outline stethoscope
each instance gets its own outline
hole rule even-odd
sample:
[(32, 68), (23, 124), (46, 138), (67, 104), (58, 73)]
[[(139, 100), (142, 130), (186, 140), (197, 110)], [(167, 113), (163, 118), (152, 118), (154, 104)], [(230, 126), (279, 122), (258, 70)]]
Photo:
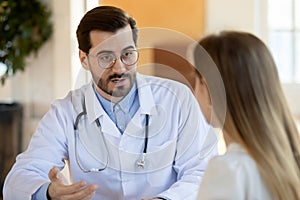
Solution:
[[(84, 107), (82, 112), (77, 115), (74, 125), (75, 148), (75, 156), (76, 162), (78, 166), (84, 173), (95, 172), (99, 172), (104, 170), (107, 168), (109, 161), (109, 155), (108, 150), (107, 143), (102, 130), (101, 124), (98, 118), (96, 119), (96, 123), (99, 128), (101, 136), (103, 140), (107, 155), (106, 156), (106, 162), (103, 168), (95, 168), (87, 169), (83, 167), (79, 159), (78, 154), (77, 145), (79, 134), (78, 127), (79, 121), (81, 117), (87, 114), (85, 108), (85, 106), (82, 107)], [(148, 141), (149, 123), (149, 114), (146, 114), (145, 117), (146, 122), (145, 124), (145, 128), (144, 147), (143, 152), (140, 160), (136, 163), (139, 168), (144, 168), (146, 162), (145, 162), (147, 150)]]

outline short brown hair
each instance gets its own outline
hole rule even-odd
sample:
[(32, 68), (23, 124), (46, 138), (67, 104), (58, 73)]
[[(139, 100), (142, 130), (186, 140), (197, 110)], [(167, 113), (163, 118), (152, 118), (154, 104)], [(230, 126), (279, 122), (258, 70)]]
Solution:
[(78, 27), (76, 32), (79, 45), (79, 49), (87, 53), (88, 53), (91, 46), (89, 33), (93, 30), (97, 30), (111, 32), (115, 32), (120, 29), (123, 28), (129, 24), (132, 30), (133, 39), (136, 46), (137, 40), (137, 32), (136, 24), (135, 20), (131, 17), (129, 17), (127, 13), (121, 9), (116, 7), (110, 6), (100, 6), (94, 8), (86, 13), (79, 23)]

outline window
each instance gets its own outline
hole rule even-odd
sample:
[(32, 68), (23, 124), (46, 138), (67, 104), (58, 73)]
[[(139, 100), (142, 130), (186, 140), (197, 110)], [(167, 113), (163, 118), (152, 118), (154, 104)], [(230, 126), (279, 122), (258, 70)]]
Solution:
[(268, 0), (268, 13), (269, 35), (269, 46), (274, 58), (277, 65), (280, 78), (283, 83), (300, 83), (300, 0)]
[(85, 0), (85, 8), (86, 12), (95, 7), (99, 6), (99, 2), (101, 1), (95, 0)]

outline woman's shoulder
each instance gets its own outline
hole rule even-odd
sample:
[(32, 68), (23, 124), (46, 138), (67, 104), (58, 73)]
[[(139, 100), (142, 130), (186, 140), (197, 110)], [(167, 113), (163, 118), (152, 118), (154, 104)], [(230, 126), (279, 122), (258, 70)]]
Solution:
[[(219, 197), (224, 199), (272, 199), (269, 194), (263, 181), (255, 162), (243, 147), (235, 143), (228, 146), (227, 151), (224, 155), (217, 156), (210, 160), (201, 185), (201, 193), (203, 193), (205, 197), (210, 195), (215, 197), (215, 194), (210, 194), (213, 193), (206, 190), (210, 190), (211, 185), (213, 185), (220, 190), (222, 194), (218, 194)], [(205, 199), (215, 199), (213, 198), (202, 198)], [(231, 197), (229, 198), (223, 198), (224, 197)]]
[(231, 143), (227, 148), (227, 150), (225, 154), (214, 158), (216, 161), (214, 162), (224, 162), (229, 164), (230, 165), (234, 166), (243, 165), (247, 165), (251, 164), (252, 165), (256, 165), (255, 162), (244, 148), (240, 145), (236, 143)]
[(259, 171), (255, 162), (252, 158), (242, 146), (238, 144), (234, 143), (227, 147), (227, 152), (223, 155), (217, 156), (212, 159), (209, 163), (207, 167), (208, 171), (212, 171), (216, 172), (217, 171), (220, 173), (226, 174), (229, 176), (236, 177), (240, 179), (241, 180), (245, 180), (260, 179)]

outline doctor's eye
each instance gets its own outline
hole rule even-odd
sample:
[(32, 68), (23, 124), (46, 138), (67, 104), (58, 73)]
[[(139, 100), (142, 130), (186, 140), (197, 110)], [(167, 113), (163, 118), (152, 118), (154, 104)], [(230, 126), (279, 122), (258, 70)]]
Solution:
[(99, 62), (108, 63), (113, 62), (111, 61), (115, 60), (115, 56), (113, 54), (103, 53), (105, 54), (101, 54), (97, 56)]
[(121, 61), (125, 64), (129, 66), (135, 64), (137, 62), (138, 58), (138, 51), (136, 50), (131, 49), (133, 50), (127, 50), (122, 53), (121, 57)]

